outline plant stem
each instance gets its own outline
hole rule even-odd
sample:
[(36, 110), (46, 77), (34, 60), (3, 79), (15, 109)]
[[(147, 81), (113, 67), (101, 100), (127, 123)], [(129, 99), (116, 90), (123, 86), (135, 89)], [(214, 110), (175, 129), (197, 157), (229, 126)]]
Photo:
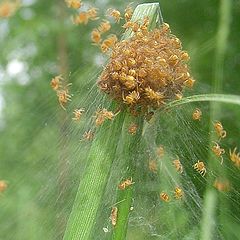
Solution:
[(188, 97), (183, 98), (179, 100), (173, 101), (165, 105), (164, 109), (168, 110), (169, 109), (179, 106), (189, 103), (196, 102), (217, 102), (228, 103), (238, 105), (240, 105), (240, 96), (236, 95), (224, 94), (203, 94), (199, 95), (195, 95)]
[(203, 213), (203, 217), (201, 227), (201, 233), (200, 240), (208, 240), (212, 239), (214, 226), (215, 224), (215, 213), (217, 201), (217, 196), (214, 189), (208, 189), (205, 195), (204, 206)]
[[(219, 10), (219, 19), (218, 30), (216, 36), (216, 46), (215, 63), (213, 85), (213, 93), (222, 93), (224, 74), (224, 63), (227, 46), (227, 41), (230, 31), (231, 7), (231, 0), (221, 0)], [(216, 230), (214, 224), (217, 206), (221, 206), (220, 203), (221, 198), (217, 198), (217, 192), (213, 190), (211, 184), (207, 188), (204, 198), (203, 211), (201, 227), (201, 238), (202, 240), (206, 239), (210, 240), (214, 238), (213, 235), (214, 230)], [(213, 161), (212, 156), (211, 144), (214, 139), (214, 133), (212, 124), (210, 124), (209, 148), (208, 157), (209, 159), (208, 164), (208, 168), (213, 169), (222, 176), (226, 176), (226, 170), (219, 165), (217, 161)], [(220, 118), (221, 111), (220, 106), (218, 102), (211, 102), (210, 107), (210, 117), (209, 122), (212, 123), (216, 119)], [(208, 182), (212, 184), (214, 176), (209, 174), (207, 177)]]
[(95, 223), (95, 219), (99, 206), (101, 202), (105, 187), (107, 183), (111, 167), (115, 154), (122, 128), (123, 120), (124, 122), (125, 112), (123, 112), (118, 114), (116, 118), (110, 126), (105, 124), (101, 127), (96, 135), (97, 138), (93, 142), (88, 156), (87, 163), (86, 173), (80, 183), (79, 187), (72, 210), (71, 214), (69, 218), (66, 230), (64, 237), (65, 240), (86, 239), (91, 239), (92, 229)]
[[(144, 119), (141, 117), (134, 119), (131, 115), (125, 118), (123, 137), (123, 150), (122, 157), (124, 160), (124, 168), (127, 170), (125, 174), (125, 179), (132, 178), (134, 183), (135, 170), (136, 166), (136, 161), (135, 156), (142, 136), (142, 132)], [(118, 240), (125, 239), (127, 230), (128, 219), (129, 217), (130, 209), (132, 202), (132, 198), (133, 194), (134, 184), (123, 190), (118, 190), (117, 202), (119, 202), (118, 209), (117, 225), (115, 226), (112, 237), (112, 240)], [(138, 127), (137, 133), (133, 136), (129, 134), (127, 129), (132, 122), (136, 123)]]
[[(118, 213), (117, 224), (114, 229), (112, 237), (112, 240), (122, 240), (126, 238), (127, 231), (127, 227), (132, 199), (133, 194), (134, 184), (133, 185), (124, 190), (119, 190), (116, 202), (121, 202), (118, 206)], [(124, 146), (123, 153), (124, 165), (127, 170), (126, 174), (126, 178), (133, 178), (134, 182), (135, 170), (135, 161), (134, 156), (136, 156), (137, 149), (139, 145), (141, 139), (144, 119), (141, 117), (137, 117), (135, 122), (138, 126), (138, 130), (136, 135), (132, 136), (127, 133), (127, 129), (124, 130), (123, 134)], [(163, 22), (159, 3), (150, 3), (146, 4), (142, 4), (137, 6), (132, 17), (132, 21), (137, 21), (142, 20), (146, 17), (150, 18), (149, 19), (149, 28), (150, 30), (160, 26)], [(130, 122), (133, 122), (133, 118), (129, 115), (125, 120), (125, 126), (129, 126)], [(133, 33), (129, 31), (125, 31), (124, 38), (128, 38), (132, 36)]]

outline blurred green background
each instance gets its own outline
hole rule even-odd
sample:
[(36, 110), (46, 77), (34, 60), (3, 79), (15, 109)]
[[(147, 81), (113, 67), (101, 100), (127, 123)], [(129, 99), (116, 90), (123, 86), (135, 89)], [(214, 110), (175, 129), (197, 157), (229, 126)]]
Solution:
[[(21, 6), (11, 18), (0, 18), (0, 148), (0, 180), (4, 180), (8, 183), (8, 187), (4, 193), (0, 194), (0, 239), (6, 240), (45, 239), (61, 239), (64, 232), (66, 221), (70, 212), (79, 180), (84, 171), (84, 167), (81, 163), (88, 146), (79, 149), (78, 144), (80, 137), (77, 130), (82, 128), (84, 124), (76, 126), (71, 123), (71, 109), (64, 113), (58, 103), (56, 97), (49, 84), (52, 77), (61, 73), (73, 84), (71, 91), (74, 96), (72, 107), (80, 103), (91, 87), (106, 58), (90, 40), (91, 30), (98, 25), (95, 21), (91, 22), (85, 26), (72, 25), (71, 18), (75, 11), (67, 8), (63, 0), (22, 0)], [(217, 32), (219, 31), (220, 6), (222, 1), (214, 0), (193, 1), (189, 0), (162, 0), (160, 3), (164, 21), (170, 24), (172, 32), (182, 40), (183, 48), (190, 52), (192, 73), (197, 80), (194, 93), (211, 93), (215, 74)], [(239, 20), (240, 12), (240, 1), (236, 0), (229, 1), (231, 6), (230, 21), (230, 31), (226, 48), (226, 55), (223, 67), (223, 82), (222, 93), (239, 94), (240, 88), (239, 76), (240, 70), (240, 24)], [(84, 1), (86, 8), (90, 5), (99, 9), (100, 18), (103, 18), (106, 10), (112, 6), (123, 12), (130, 1), (118, 1), (98, 0), (96, 1)], [(240, 125), (239, 121), (240, 111), (235, 108), (230, 117), (233, 121), (225, 121), (226, 129), (231, 130), (232, 137), (229, 141), (234, 145), (239, 144), (239, 133)], [(112, 32), (122, 33), (120, 25), (115, 25)], [(135, 1), (133, 5), (153, 1)], [(159, 237), (150, 239), (175, 239)], [(94, 96), (86, 104), (92, 104)], [(239, 239), (235, 233), (231, 239)], [(239, 213), (239, 204), (235, 210)], [(129, 239), (139, 239), (130, 236)]]

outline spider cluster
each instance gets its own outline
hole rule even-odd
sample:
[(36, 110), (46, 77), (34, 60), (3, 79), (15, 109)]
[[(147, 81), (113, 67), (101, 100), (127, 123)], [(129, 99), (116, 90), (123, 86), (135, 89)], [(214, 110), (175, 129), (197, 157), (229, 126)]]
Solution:
[(164, 23), (160, 29), (156, 29), (148, 32), (149, 22), (148, 18), (145, 18), (141, 24), (138, 22), (128, 22), (124, 24), (123, 28), (131, 29), (134, 33), (133, 37), (127, 40), (123, 40), (116, 43), (113, 47), (109, 62), (100, 76), (98, 83), (99, 88), (122, 105), (127, 107), (134, 116), (140, 113), (147, 113), (164, 105), (166, 101), (172, 100), (178, 98), (182, 93), (184, 86), (192, 88), (194, 81), (189, 72), (188, 64), (189, 56), (186, 52), (182, 50), (181, 44), (180, 40), (170, 33), (170, 29), (168, 24)]

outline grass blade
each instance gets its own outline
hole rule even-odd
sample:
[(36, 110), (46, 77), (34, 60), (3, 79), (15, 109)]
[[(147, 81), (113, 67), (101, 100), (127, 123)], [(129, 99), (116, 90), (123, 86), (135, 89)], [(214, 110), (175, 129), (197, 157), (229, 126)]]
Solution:
[(240, 96), (236, 95), (220, 94), (202, 94), (200, 95), (195, 95), (188, 97), (183, 98), (179, 100), (173, 101), (165, 105), (165, 109), (167, 110), (175, 107), (180, 106), (184, 104), (195, 102), (218, 102), (230, 104), (240, 105)]
[(120, 139), (116, 137), (112, 138), (111, 136), (119, 136), (121, 133), (122, 126), (124, 119), (125, 113), (123, 112), (117, 115), (117, 117), (110, 127), (105, 124), (102, 126), (97, 134), (97, 138), (92, 144), (88, 157), (87, 162), (89, 163), (86, 169), (86, 173), (80, 183), (79, 187), (72, 210), (71, 214), (69, 218), (65, 234), (63, 239), (90, 239), (91, 235), (91, 232), (95, 222), (95, 217), (97, 213), (98, 208), (101, 201), (104, 190), (107, 183), (110, 170), (111, 166), (116, 150), (117, 145), (119, 140)]

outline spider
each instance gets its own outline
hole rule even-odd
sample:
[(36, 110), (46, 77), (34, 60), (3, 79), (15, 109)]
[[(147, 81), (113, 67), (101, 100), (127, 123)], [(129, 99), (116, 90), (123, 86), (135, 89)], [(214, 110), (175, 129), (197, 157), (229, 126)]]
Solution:
[(140, 26), (137, 22), (133, 22), (129, 21), (125, 23), (122, 27), (126, 29), (127, 29), (131, 28), (133, 32), (138, 32), (138, 31), (140, 27)]
[(0, 181), (0, 193), (4, 192), (7, 188), (8, 186), (9, 185), (5, 182), (7, 181), (1, 180)]
[(221, 138), (225, 138), (227, 134), (222, 125), (220, 121), (216, 121), (214, 124), (214, 127), (217, 134), (220, 138), (221, 140)]
[(136, 182), (132, 182), (132, 178), (128, 179), (127, 179), (119, 184), (118, 187), (119, 189), (123, 190), (127, 187), (134, 184)]
[[(128, 75), (126, 76), (124, 81), (122, 81), (123, 85), (129, 90), (131, 90), (135, 88), (137, 84), (137, 83), (136, 79), (132, 76), (130, 75)], [(136, 96), (132, 95), (133, 99), (135, 98), (135, 99), (139, 98), (137, 97), (139, 96), (135, 95)], [(130, 100), (129, 98), (128, 100)]]
[(175, 199), (181, 199), (182, 198), (184, 194), (183, 190), (179, 187), (176, 187), (174, 193), (175, 193), (175, 197), (174, 195)]
[(113, 112), (109, 111), (105, 110), (107, 109), (101, 109), (103, 110), (98, 110), (96, 113), (96, 121), (95, 119), (96, 126), (99, 126), (103, 124), (103, 123), (106, 119), (110, 120), (114, 120), (113, 119), (115, 115)]
[(133, 91), (124, 98), (124, 97), (123, 95), (123, 99), (125, 103), (130, 105), (134, 104), (139, 100), (140, 96), (138, 92), (134, 91)]
[(200, 122), (202, 115), (202, 113), (200, 109), (198, 108), (196, 108), (192, 115), (192, 119), (195, 120), (199, 120)]
[(99, 32), (102, 34), (110, 30), (111, 29), (111, 25), (109, 21), (105, 20), (101, 22), (99, 27), (98, 28)]
[(192, 88), (196, 80), (195, 80), (191, 78), (190, 78), (188, 79), (184, 82), (184, 85), (189, 88)]
[(129, 126), (128, 131), (131, 135), (135, 135), (137, 131), (138, 125), (133, 123)]
[(114, 9), (108, 9), (107, 11), (108, 15), (114, 18), (115, 22), (119, 23), (117, 22), (119, 22), (121, 18), (121, 14), (118, 10)]
[(92, 33), (91, 34), (91, 39), (93, 43), (98, 44), (102, 41), (101, 36), (101, 35), (98, 29), (93, 29)]
[(173, 164), (177, 171), (177, 172), (182, 173), (183, 171), (183, 167), (179, 159), (177, 159), (173, 161)]
[(145, 94), (148, 99), (153, 102), (156, 102), (158, 106), (159, 105), (162, 104), (164, 99), (164, 95), (162, 93), (156, 92), (149, 87), (145, 88)]
[(168, 194), (164, 192), (161, 192), (160, 197), (160, 199), (166, 202), (169, 202), (170, 200), (170, 198)]
[(97, 20), (98, 19), (97, 14), (98, 9), (93, 7), (91, 8), (87, 11), (87, 15), (88, 19), (95, 20)]
[(74, 114), (74, 118), (72, 118), (72, 120), (79, 121), (82, 115), (85, 111), (85, 110), (81, 108), (79, 109), (75, 109), (73, 113)]
[(16, 2), (12, 1), (1, 1), (0, 6), (0, 18), (5, 18), (9, 17), (14, 14), (18, 7), (19, 7), (20, 3), (20, 1), (18, 0), (14, 1)]
[(222, 154), (226, 153), (225, 152), (225, 150), (220, 147), (218, 143), (214, 142), (215, 144), (212, 148), (212, 150), (216, 156), (221, 158), (221, 165), (223, 163), (223, 159)]
[(204, 177), (207, 171), (206, 170), (205, 164), (201, 161), (197, 160), (199, 161), (193, 165), (193, 168), (196, 170)]
[(228, 192), (230, 189), (230, 183), (227, 179), (223, 180), (216, 178), (218, 179), (215, 179), (213, 186), (219, 191)]
[(179, 60), (178, 56), (174, 54), (175, 55), (171, 55), (169, 58), (169, 64), (175, 66), (179, 61)]
[(80, 12), (78, 15), (72, 18), (73, 23), (77, 25), (80, 24), (84, 24), (86, 25), (88, 23), (89, 19), (87, 12)]
[(65, 110), (67, 109), (63, 106), (69, 101), (71, 101), (71, 95), (68, 94), (68, 90), (59, 90), (57, 93), (59, 103), (61, 107)]
[(93, 139), (94, 135), (94, 133), (90, 130), (88, 131), (87, 131), (83, 134), (83, 138), (86, 140), (91, 141)]
[(109, 49), (113, 47), (117, 41), (117, 38), (113, 36), (112, 36), (108, 38), (103, 41), (101, 45), (101, 51), (104, 53), (106, 53)]
[(161, 144), (158, 148), (157, 146), (156, 153), (159, 157), (163, 157), (164, 155), (164, 148)]
[(62, 87), (61, 81), (62, 82), (64, 80), (62, 76), (63, 75), (59, 75), (53, 78), (52, 79), (50, 83), (51, 86), (53, 90), (57, 91), (58, 89)]
[(82, 6), (82, 2), (79, 0), (66, 0), (67, 6), (70, 8), (78, 9)]
[(181, 55), (181, 58), (183, 61), (187, 61), (186, 62), (190, 60), (190, 57), (187, 52), (183, 51)]
[(124, 13), (125, 20), (126, 22), (130, 21), (131, 17), (132, 17), (133, 11), (132, 7), (131, 7), (129, 4), (125, 10), (125, 15)]
[(149, 162), (148, 166), (150, 171), (154, 173), (157, 173), (157, 161), (155, 160), (149, 160)]
[(106, 39), (104, 40), (101, 46), (102, 52), (107, 52), (105, 51), (109, 50), (109, 48), (112, 48), (118, 40), (116, 36), (117, 35), (112, 35), (110, 36)]
[(229, 151), (231, 161), (235, 164), (235, 166), (239, 168), (240, 166), (240, 153), (239, 152), (237, 153), (236, 154), (237, 148), (236, 146), (233, 151), (233, 153), (231, 149)]

